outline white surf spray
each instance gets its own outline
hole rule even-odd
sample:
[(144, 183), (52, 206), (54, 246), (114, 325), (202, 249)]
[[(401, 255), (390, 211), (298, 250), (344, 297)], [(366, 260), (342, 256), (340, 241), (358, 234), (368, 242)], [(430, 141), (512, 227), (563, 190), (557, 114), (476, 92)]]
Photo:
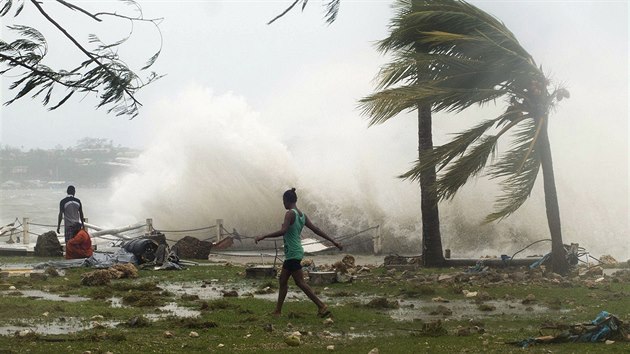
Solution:
[[(419, 254), (421, 238), (419, 187), (414, 183), (399, 180), (394, 176), (410, 166), (415, 153), (413, 124), (379, 138), (374, 130), (351, 132), (344, 136), (288, 134), (292, 129), (270, 129), (281, 124), (299, 131), (301, 122), (293, 117), (262, 117), (249, 106), (242, 97), (232, 94), (214, 95), (210, 90), (196, 87), (171, 100), (163, 101), (150, 117), (154, 125), (151, 142), (136, 162), (132, 172), (118, 178), (113, 184), (112, 207), (118, 211), (119, 222), (133, 222), (149, 217), (153, 218), (156, 227), (164, 229), (187, 229), (212, 225), (217, 218), (223, 218), (228, 229), (234, 227), (244, 235), (253, 235), (278, 230), (284, 213), (280, 197), (287, 188), (297, 187), (299, 204), (312, 220), (335, 237), (346, 235), (380, 224), (385, 251), (403, 254)], [(482, 225), (483, 218), (491, 212), (494, 199), (499, 191), (495, 182), (482, 179), (467, 185), (453, 201), (442, 203), (440, 209), (442, 235), (444, 248), (452, 248), (454, 257), (476, 257), (484, 255), (512, 254), (532, 242), (549, 237), (546, 221), (541, 186), (537, 185), (531, 198), (517, 213), (502, 222)], [(628, 249), (624, 242), (625, 235), (613, 235), (610, 243), (618, 245), (616, 251), (592, 243), (590, 235), (575, 228), (585, 225), (577, 219), (581, 214), (570, 209), (566, 188), (559, 186), (566, 242), (579, 242), (597, 254), (609, 253), (619, 257), (628, 257)], [(526, 252), (542, 254), (549, 250), (550, 244), (541, 243)], [(370, 232), (364, 242), (352, 246), (359, 250), (371, 251)], [(409, 136), (407, 145), (395, 143), (401, 132)], [(624, 224), (620, 221), (615, 230), (624, 230)]]

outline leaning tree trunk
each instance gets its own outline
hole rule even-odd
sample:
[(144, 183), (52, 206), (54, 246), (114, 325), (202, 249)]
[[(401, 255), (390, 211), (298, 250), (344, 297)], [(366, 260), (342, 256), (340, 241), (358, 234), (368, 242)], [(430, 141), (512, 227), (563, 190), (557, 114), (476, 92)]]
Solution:
[(552, 268), (553, 272), (564, 275), (568, 274), (569, 266), (565, 250), (562, 239), (559, 207), (555, 183), (551, 151), (548, 134), (547, 116), (544, 116), (544, 122), (540, 134), (539, 141), (539, 146), (543, 177), (546, 211), (549, 229), (552, 241)]
[[(422, 257), (424, 266), (431, 267), (436, 267), (443, 266), (445, 261), (443, 254), (442, 247), (439, 221), (438, 200), (435, 187), (436, 179), (436, 173), (435, 166), (431, 166), (421, 171), (420, 177), (421, 199), (422, 229)], [(423, 152), (433, 148), (432, 135), (432, 119), (430, 106), (420, 106), (418, 109), (418, 119), (419, 155), (421, 156)]]

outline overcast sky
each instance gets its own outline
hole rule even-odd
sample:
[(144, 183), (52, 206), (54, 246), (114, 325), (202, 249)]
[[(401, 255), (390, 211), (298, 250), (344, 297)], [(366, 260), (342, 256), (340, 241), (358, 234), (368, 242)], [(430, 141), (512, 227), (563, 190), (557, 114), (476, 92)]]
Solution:
[[(364, 190), (366, 184), (341, 182), (357, 176), (357, 170), (371, 170), (367, 185), (402, 184), (393, 177), (405, 171), (416, 157), (416, 122), (413, 114), (394, 119), (381, 126), (369, 128), (357, 109), (357, 100), (373, 92), (375, 75), (387, 59), (374, 50), (374, 42), (385, 37), (392, 13), (390, 1), (343, 1), (338, 18), (330, 27), (323, 20), (324, 9), (318, 1), (310, 1), (303, 13), (296, 9), (272, 25), (265, 24), (292, 1), (139, 1), (147, 18), (162, 17), (163, 51), (153, 69), (166, 76), (139, 92), (137, 96), (144, 106), (135, 120), (107, 115), (104, 110), (96, 110), (94, 97), (76, 97), (56, 111), (49, 112), (37, 101), (23, 99), (7, 107), (3, 105), (0, 126), (0, 143), (29, 149), (73, 146), (81, 137), (108, 138), (118, 145), (146, 148), (159, 146), (167, 151), (185, 155), (187, 150), (170, 144), (175, 140), (224, 138), (247, 126), (264, 132), (270, 150), (287, 153), (286, 160), (309, 172), (325, 170), (328, 174), (302, 173), (300, 181), (305, 185), (340, 185), (334, 192), (346, 188)], [(597, 209), (601, 214), (589, 214), (589, 221), (611, 224), (609, 229), (588, 229), (604, 238), (614, 238), (628, 256), (628, 136), (628, 1), (471, 1), (476, 5), (502, 20), (555, 82), (567, 86), (572, 98), (561, 103), (550, 120), (550, 133), (561, 203)], [(455, 132), (482, 118), (491, 118), (501, 107), (488, 106), (481, 109), (470, 109), (456, 117), (437, 115), (434, 124), (436, 143), (444, 143), (446, 134)], [(144, 62), (158, 47), (159, 36), (147, 26), (135, 26), (133, 46), (121, 52), (131, 62)], [(233, 104), (236, 100), (248, 123), (232, 126), (218, 118), (213, 124), (206, 124), (212, 113), (196, 115), (194, 106), (203, 102), (229, 106)], [(56, 67), (70, 56), (80, 56), (76, 50), (50, 35), (51, 66)], [(16, 22), (41, 28), (46, 34), (54, 32), (28, 4)], [(84, 27), (89, 23), (77, 13), (53, 10), (53, 4), (44, 3), (68, 27)], [(576, 233), (585, 214), (572, 214), (566, 209), (565, 227)], [(129, 31), (126, 23), (112, 22), (94, 30)], [(112, 2), (76, 1), (90, 9), (107, 8)], [(8, 100), (10, 79), (2, 77), (2, 101)], [(397, 204), (401, 209), (416, 205), (415, 197)], [(401, 192), (377, 190), (382, 205), (387, 195)], [(348, 161), (363, 161), (348, 168)], [(164, 156), (161, 151), (151, 156)]]

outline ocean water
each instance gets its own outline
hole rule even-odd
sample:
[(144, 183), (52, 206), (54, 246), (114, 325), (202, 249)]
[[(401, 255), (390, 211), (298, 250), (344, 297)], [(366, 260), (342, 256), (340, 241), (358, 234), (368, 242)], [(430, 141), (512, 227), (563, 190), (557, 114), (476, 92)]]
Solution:
[[(35, 234), (41, 234), (48, 231), (54, 231), (56, 227), (60, 200), (66, 197), (65, 189), (58, 190), (54, 189), (24, 189), (8, 190), (2, 189), (0, 193), (0, 225), (5, 225), (13, 222), (17, 219), (21, 224), (24, 218), (29, 218), (29, 231)], [(89, 222), (100, 226), (111, 227), (114, 213), (109, 202), (109, 197), (112, 192), (109, 188), (102, 189), (78, 189), (76, 196), (82, 201), (84, 213)], [(31, 235), (30, 240), (32, 244), (36, 241), (36, 235)], [(6, 242), (4, 236), (0, 242)]]

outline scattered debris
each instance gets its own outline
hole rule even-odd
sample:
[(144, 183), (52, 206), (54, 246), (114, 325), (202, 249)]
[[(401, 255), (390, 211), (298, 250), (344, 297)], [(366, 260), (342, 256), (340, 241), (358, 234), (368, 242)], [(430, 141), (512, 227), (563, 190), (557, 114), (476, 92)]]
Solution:
[(524, 348), (530, 347), (535, 344), (546, 343), (593, 342), (605, 342), (607, 343), (617, 341), (630, 341), (629, 332), (630, 334), (630, 326), (624, 323), (615, 316), (605, 311), (601, 311), (595, 319), (587, 323), (583, 323), (569, 326), (556, 324), (543, 326), (540, 330), (549, 329), (556, 331), (561, 330), (560, 334), (554, 335), (546, 335), (535, 337), (513, 342), (507, 342), (507, 344), (512, 344)]

